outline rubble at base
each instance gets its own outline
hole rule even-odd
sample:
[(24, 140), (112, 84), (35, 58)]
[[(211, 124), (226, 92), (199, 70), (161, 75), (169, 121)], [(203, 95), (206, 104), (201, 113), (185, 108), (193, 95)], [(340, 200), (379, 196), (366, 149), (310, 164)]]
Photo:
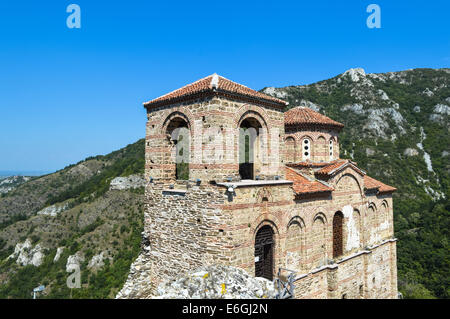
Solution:
[(153, 299), (244, 299), (267, 298), (275, 298), (277, 292), (274, 286), (274, 283), (264, 278), (250, 276), (247, 272), (242, 269), (229, 266), (215, 265), (201, 267), (180, 277), (166, 281), (160, 284)]

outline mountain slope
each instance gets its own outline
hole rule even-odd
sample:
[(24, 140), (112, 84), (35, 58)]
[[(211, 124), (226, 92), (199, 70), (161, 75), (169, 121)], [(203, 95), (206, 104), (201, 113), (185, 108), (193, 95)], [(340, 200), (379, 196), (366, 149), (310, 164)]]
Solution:
[[(31, 180), (20, 185), (0, 198), (0, 214), (4, 221), (0, 229), (0, 298), (30, 298), (32, 289), (42, 283), (47, 287), (39, 298), (113, 298), (127, 277), (130, 265), (139, 253), (143, 223), (143, 180), (142, 175), (144, 168), (144, 140), (139, 141), (111, 154), (89, 158), (55, 173)], [(65, 282), (71, 273), (67, 271), (70, 264), (78, 264), (81, 272), (81, 289), (70, 290)], [(127, 176), (134, 173), (133, 183), (123, 183), (122, 187), (110, 188), (110, 182), (119, 176)]]
[(417, 297), (417, 293), (421, 291), (422, 296), (430, 296), (430, 292), (437, 297), (449, 298), (449, 245), (449, 179), (450, 163), (448, 157), (450, 150), (449, 118), (450, 112), (450, 69), (418, 69), (380, 74), (367, 74), (361, 69), (351, 69), (333, 78), (313, 84), (280, 88), (267, 87), (261, 91), (288, 101), (290, 107), (301, 105), (310, 107), (344, 124), (345, 128), (340, 135), (341, 156), (355, 161), (373, 177), (399, 189), (394, 195), (395, 232), (399, 239), (398, 249), (399, 289), (408, 297)]

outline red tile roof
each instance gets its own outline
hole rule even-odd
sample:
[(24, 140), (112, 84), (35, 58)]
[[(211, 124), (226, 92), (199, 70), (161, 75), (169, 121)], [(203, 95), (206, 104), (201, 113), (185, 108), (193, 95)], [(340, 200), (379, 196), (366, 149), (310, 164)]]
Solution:
[(293, 189), (297, 195), (306, 194), (318, 193), (323, 192), (329, 192), (334, 190), (333, 188), (326, 185), (322, 182), (316, 180), (312, 180), (307, 178), (293, 169), (285, 166), (286, 174), (286, 179), (292, 181), (293, 181)]
[[(309, 178), (294, 169), (294, 168), (285, 166), (286, 174), (286, 179), (292, 181), (293, 181), (293, 188), (296, 194), (297, 195), (317, 193), (324, 192), (329, 192), (335, 190), (331, 186), (319, 180)], [(396, 191), (397, 189), (391, 186), (385, 184), (375, 179), (370, 177), (361, 171), (364, 175), (363, 179), (364, 181), (364, 188), (367, 190), (376, 190), (380, 193), (388, 193)], [(343, 163), (336, 161), (331, 165), (324, 167), (327, 168), (332, 167), (338, 170)], [(344, 164), (354, 164), (346, 160), (344, 160)]]
[(338, 159), (328, 162), (302, 162), (286, 164), (286, 166), (299, 169), (310, 168), (314, 171), (315, 174), (320, 175), (331, 175), (340, 170), (348, 166), (350, 166), (362, 175), (366, 175), (364, 171), (358, 168), (356, 163), (346, 159)]
[(332, 120), (332, 119), (309, 108), (305, 107), (299, 107), (295, 107), (285, 112), (285, 125), (290, 126), (309, 126), (313, 125), (326, 126), (336, 128), (340, 130), (345, 126), (337, 121)]
[(344, 165), (348, 163), (348, 160), (339, 160), (341, 161), (336, 161), (333, 163), (322, 168), (321, 168), (314, 173), (318, 173), (317, 174), (329, 175), (340, 168), (343, 168)]
[(232, 81), (216, 74), (213, 74), (164, 95), (153, 100), (144, 103), (144, 107), (156, 107), (173, 103), (210, 94), (219, 94), (229, 96), (239, 96), (239, 97), (254, 101), (254, 100), (261, 101), (284, 108), (288, 103), (284, 101), (251, 89), (245, 86)]
[(368, 190), (374, 189), (378, 189), (378, 193), (384, 193), (393, 192), (397, 190), (397, 189), (391, 186), (385, 184), (365, 174), (364, 179), (364, 188)]
[(341, 160), (332, 160), (334, 161), (326, 162), (308, 162), (308, 161), (292, 163), (288, 163), (285, 165), (294, 168), (321, 168), (337, 162)]

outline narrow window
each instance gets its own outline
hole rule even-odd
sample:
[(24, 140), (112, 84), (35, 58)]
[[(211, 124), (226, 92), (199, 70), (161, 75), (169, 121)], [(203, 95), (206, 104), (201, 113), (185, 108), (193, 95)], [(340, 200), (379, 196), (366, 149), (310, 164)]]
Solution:
[(337, 258), (343, 254), (343, 214), (340, 212), (336, 212), (333, 219), (333, 258)]
[(305, 160), (309, 160), (311, 156), (311, 143), (309, 139), (305, 138), (303, 141), (303, 147), (302, 145), (303, 153), (303, 159)]
[(333, 160), (334, 159), (333, 154), (334, 153), (333, 146), (333, 140), (330, 140), (329, 143), (329, 156), (330, 160)]

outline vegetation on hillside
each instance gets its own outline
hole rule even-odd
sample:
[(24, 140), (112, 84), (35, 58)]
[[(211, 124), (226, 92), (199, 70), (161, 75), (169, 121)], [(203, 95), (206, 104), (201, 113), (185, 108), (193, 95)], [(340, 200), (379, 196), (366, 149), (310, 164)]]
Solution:
[[(114, 178), (120, 176), (127, 176), (133, 174), (144, 174), (144, 139), (141, 139), (133, 144), (131, 144), (120, 150), (116, 151), (104, 156), (100, 155), (95, 157), (89, 157), (84, 161), (95, 160), (112, 164), (106, 165), (100, 173), (93, 176), (81, 184), (71, 187), (59, 194), (49, 196), (46, 205), (50, 205), (70, 199), (77, 199), (78, 202), (87, 197), (96, 198), (104, 194), (109, 188), (110, 181)], [(72, 167), (71, 165), (65, 169)], [(80, 164), (80, 163), (73, 165), (74, 166)]]
[[(131, 264), (140, 252), (141, 234), (143, 230), (143, 188), (117, 191), (109, 191), (109, 183), (114, 177), (135, 174), (142, 174), (144, 170), (144, 139), (107, 155), (92, 157), (62, 170), (76, 169), (78, 165), (94, 161), (104, 163), (100, 172), (91, 176), (82, 183), (48, 199), (47, 205), (68, 201), (69, 205), (68, 210), (62, 212), (55, 217), (18, 214), (0, 225), (0, 298), (32, 298), (32, 289), (41, 284), (46, 286), (45, 292), (39, 295), (39, 298), (114, 298), (127, 278)], [(13, 258), (7, 258), (15, 248), (7, 243), (19, 232), (18, 242), (22, 242), (27, 238), (31, 239), (33, 245), (40, 244), (46, 248), (43, 263), (37, 267), (30, 265), (20, 267)], [(69, 289), (66, 282), (71, 273), (65, 271), (68, 257), (80, 252), (84, 257), (84, 262), (80, 265), (81, 275), (81, 289)], [(104, 266), (98, 269), (88, 267), (89, 261), (101, 252), (105, 252)], [(51, 176), (47, 175), (52, 184), (60, 183), (60, 171)], [(65, 247), (58, 261), (53, 262), (58, 247)]]
[[(383, 79), (367, 76), (373, 85), (368, 84), (363, 81), (355, 82), (348, 76), (340, 76), (313, 84), (304, 86), (292, 86), (277, 90), (287, 94), (285, 99), (290, 102), (290, 107), (296, 106), (303, 100), (312, 102), (320, 107), (320, 112), (344, 124), (344, 128), (340, 135), (341, 157), (352, 159), (371, 176), (399, 189), (394, 195), (394, 219), (395, 235), (398, 239), (398, 277), (399, 289), (406, 298), (446, 298), (450, 297), (449, 282), (450, 273), (449, 250), (449, 210), (450, 182), (449, 175), (450, 167), (448, 158), (445, 152), (450, 152), (450, 140), (448, 116), (444, 114), (442, 121), (431, 120), (436, 104), (450, 104), (450, 73), (446, 70), (416, 69), (414, 70), (381, 75)], [(366, 127), (375, 120), (369, 116), (372, 109), (389, 109), (390, 113), (397, 111), (405, 121), (395, 122), (390, 115), (382, 118), (388, 125), (372, 131)], [(424, 150), (431, 155), (433, 172), (429, 171), (424, 160), (424, 152), (416, 145), (422, 141), (421, 128), (427, 137), (423, 141)], [(418, 150), (419, 155), (407, 157), (404, 153), (407, 148)], [(344, 106), (359, 104), (363, 107), (358, 113)], [(387, 94), (388, 100), (382, 99), (379, 90)], [(424, 94), (428, 88), (434, 94)]]

